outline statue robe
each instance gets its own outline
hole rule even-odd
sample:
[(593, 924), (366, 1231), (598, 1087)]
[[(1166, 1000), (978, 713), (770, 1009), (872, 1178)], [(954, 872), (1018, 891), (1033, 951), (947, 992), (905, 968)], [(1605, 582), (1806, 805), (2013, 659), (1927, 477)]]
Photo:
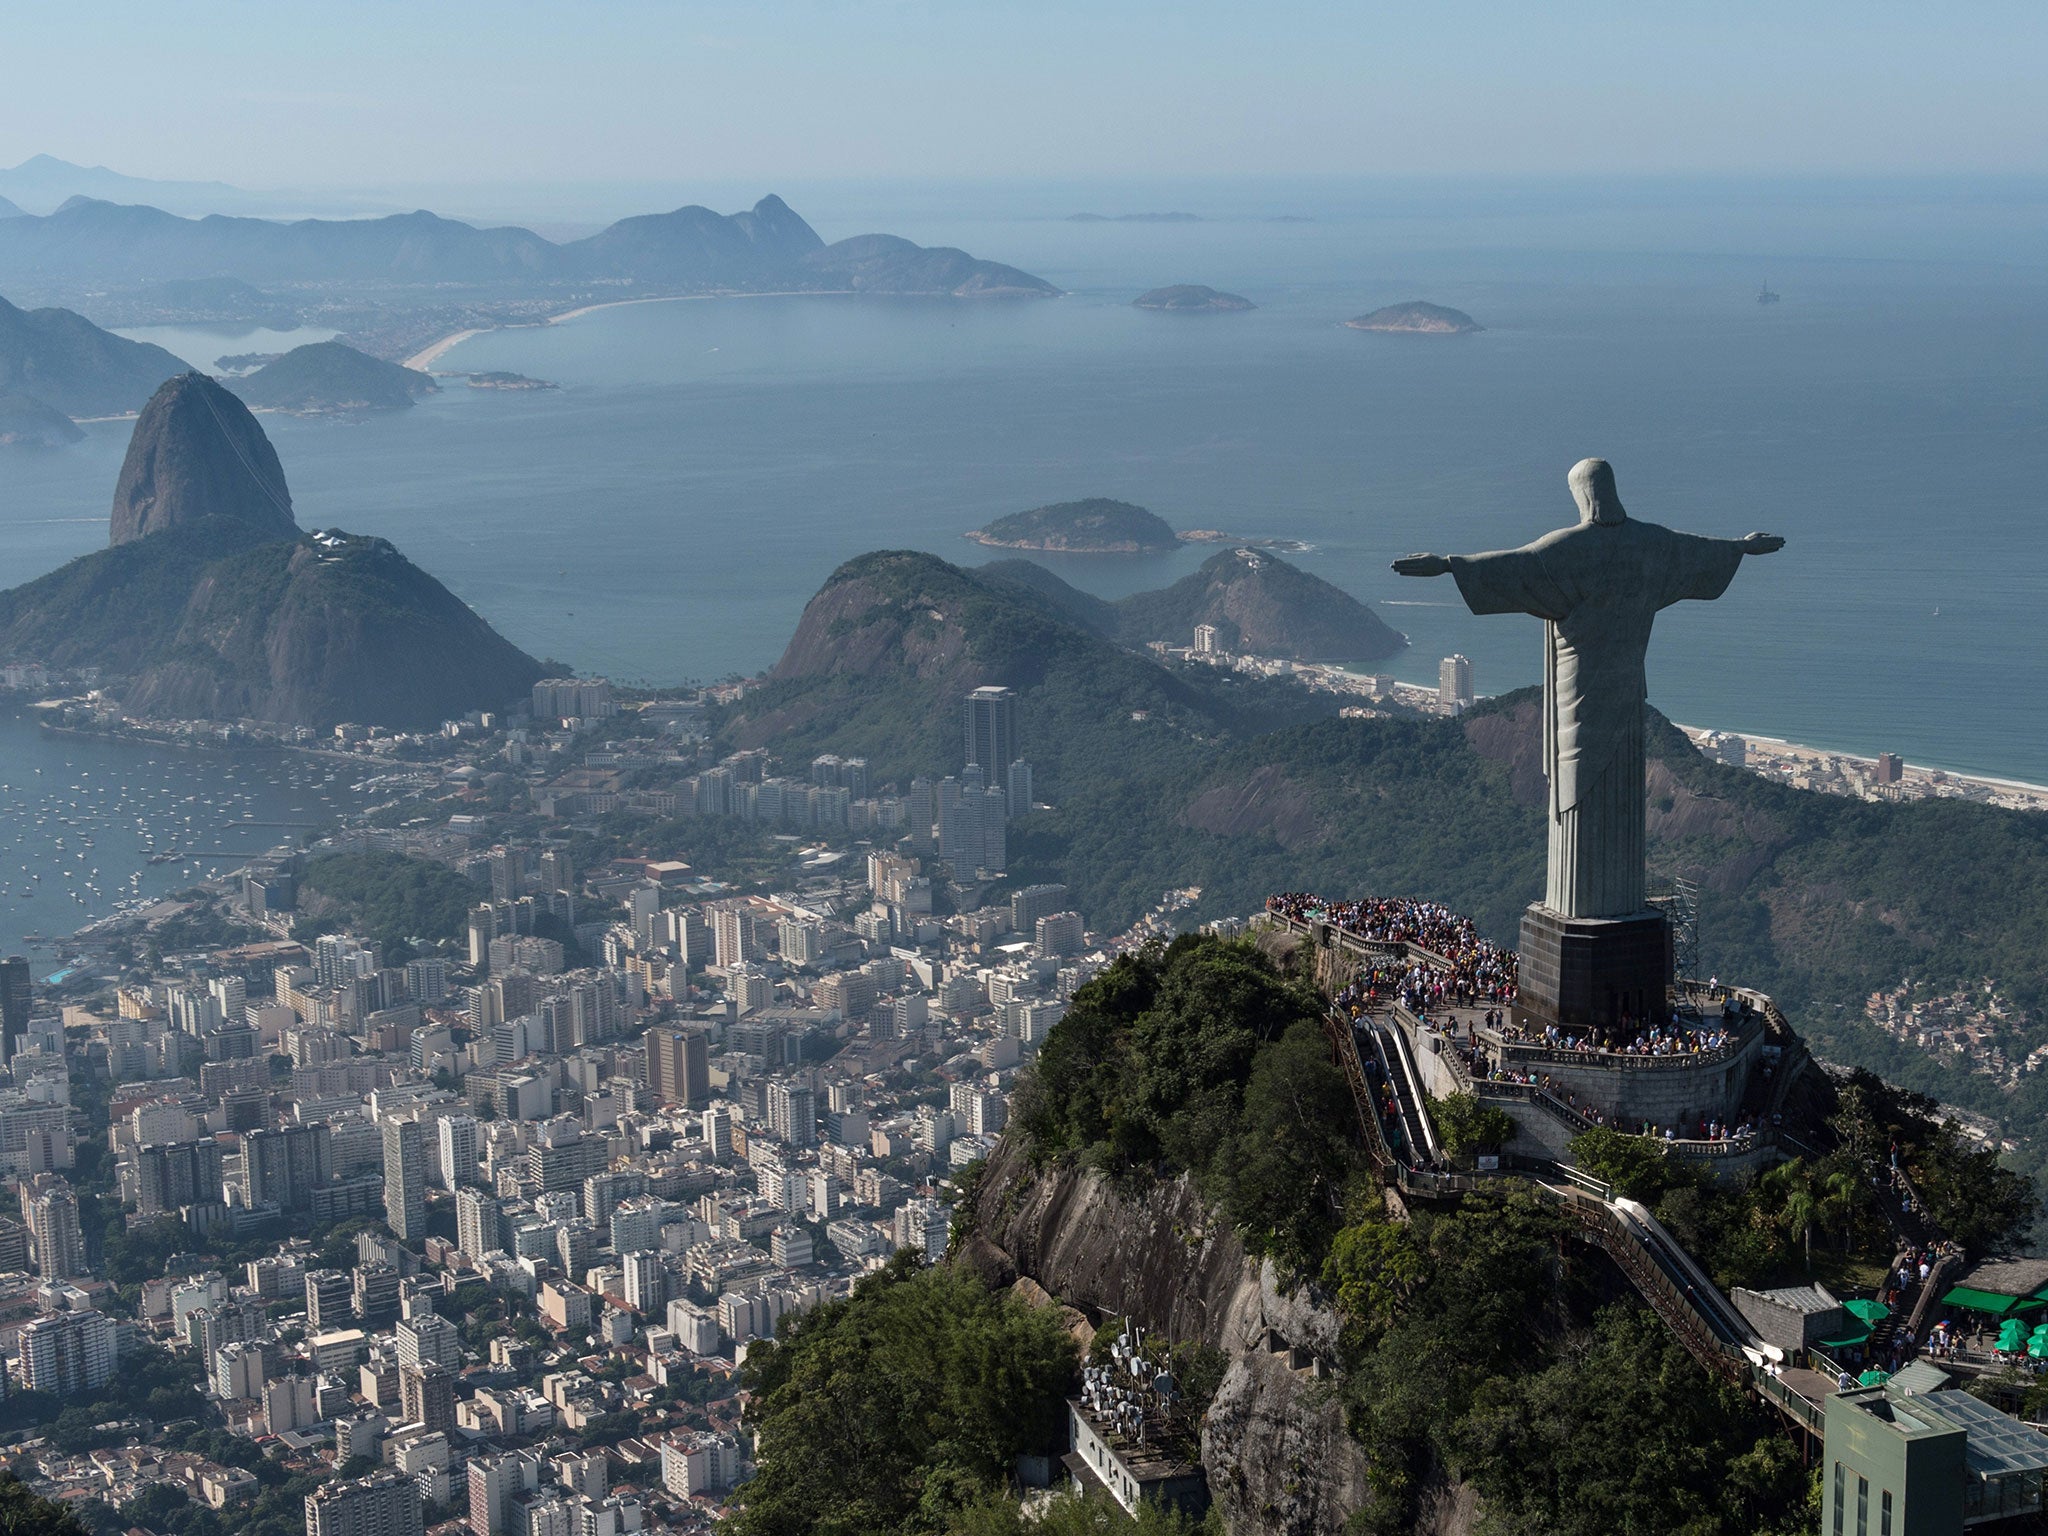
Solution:
[(1549, 855), (1545, 905), (1568, 917), (1628, 917), (1645, 908), (1645, 656), (1656, 612), (1680, 600), (1716, 600), (1728, 586), (1744, 554), (1741, 543), (1682, 533), (1631, 519), (1609, 524), (1587, 522), (1551, 533), (1520, 549), (1448, 558), (1461, 595), (1474, 615), (1523, 612), (1545, 619), (1544, 747), (1549, 789)]

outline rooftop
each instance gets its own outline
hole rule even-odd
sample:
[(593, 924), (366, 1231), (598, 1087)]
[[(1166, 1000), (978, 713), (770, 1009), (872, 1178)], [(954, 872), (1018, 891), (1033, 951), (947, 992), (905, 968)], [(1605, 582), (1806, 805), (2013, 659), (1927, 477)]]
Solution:
[(1959, 1286), (1986, 1292), (2015, 1296), (2027, 1296), (2048, 1285), (2048, 1258), (2004, 1258), (1988, 1260), (1975, 1266), (1956, 1280)]

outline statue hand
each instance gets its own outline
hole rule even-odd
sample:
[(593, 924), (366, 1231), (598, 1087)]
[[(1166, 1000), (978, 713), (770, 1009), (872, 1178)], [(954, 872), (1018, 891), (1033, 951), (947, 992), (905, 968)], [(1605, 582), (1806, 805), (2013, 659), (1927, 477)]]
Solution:
[(1744, 553), (1752, 555), (1768, 554), (1783, 548), (1786, 541), (1784, 537), (1754, 532), (1739, 541)]
[(1448, 573), (1451, 567), (1447, 557), (1431, 554), (1415, 554), (1395, 561), (1391, 566), (1394, 571), (1405, 576), (1432, 577)]

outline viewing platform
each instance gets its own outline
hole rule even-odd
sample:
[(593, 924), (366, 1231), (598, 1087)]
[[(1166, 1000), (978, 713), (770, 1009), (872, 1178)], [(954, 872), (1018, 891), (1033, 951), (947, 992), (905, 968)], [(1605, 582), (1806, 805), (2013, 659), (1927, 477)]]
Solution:
[[(1603, 1045), (1592, 1031), (1536, 1037), (1516, 1006), (1514, 955), (1477, 939), (1469, 922), (1428, 905), (1428, 922), (1453, 940), (1436, 949), (1415, 939), (1367, 936), (1331, 919), (1320, 905), (1299, 913), (1269, 907), (1261, 920), (1318, 948), (1317, 980), (1357, 1029), (1369, 1022), (1399, 1031), (1417, 1095), (1433, 1099), (1468, 1092), (1497, 1105), (1515, 1121), (1516, 1134), (1503, 1153), (1569, 1162), (1569, 1141), (1595, 1126), (1655, 1138), (1672, 1155), (1709, 1162), (1717, 1178), (1751, 1171), (1805, 1150), (1783, 1123), (1789, 1090), (1810, 1059), (1771, 998), (1754, 989), (1677, 981), (1667, 989), (1663, 1018), (1634, 1026), (1625, 1048), (1614, 1048), (1619, 1032), (1610, 1030)], [(1383, 915), (1388, 902), (1343, 904)], [(1429, 1130), (1419, 1125), (1413, 1134), (1419, 1146)]]

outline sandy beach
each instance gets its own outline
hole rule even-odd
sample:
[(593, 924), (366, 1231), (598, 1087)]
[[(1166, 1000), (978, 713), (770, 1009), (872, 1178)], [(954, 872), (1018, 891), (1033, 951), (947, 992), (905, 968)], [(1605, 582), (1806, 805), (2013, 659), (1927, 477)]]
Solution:
[[(1677, 728), (1695, 738), (1716, 732), (1739, 736), (1752, 745), (1778, 756), (1818, 760), (1832, 757), (1874, 768), (1877, 760), (1868, 755), (1815, 746), (1752, 732), (1686, 725), (1673, 721)], [(1901, 769), (1911, 778), (1928, 778), (1940, 775), (1951, 781), (1981, 785), (1994, 790), (2018, 794), (2048, 803), (2048, 785), (1924, 764), (1901, 762)]]
[(403, 360), (402, 366), (421, 371), (429, 371), (434, 363), (447, 352), (463, 341), (483, 333), (487, 328), (470, 328), (457, 331), (432, 343), (422, 350)]
[[(795, 290), (753, 293), (729, 292), (653, 296), (607, 301), (580, 306), (537, 322), (542, 325), (557, 325), (603, 310), (637, 305), (733, 299), (750, 299), (796, 297), (855, 297), (856, 290)], [(515, 326), (468, 328), (451, 333), (404, 360), (403, 367), (426, 371), (452, 349), (470, 338), (498, 329), (519, 328)]]

